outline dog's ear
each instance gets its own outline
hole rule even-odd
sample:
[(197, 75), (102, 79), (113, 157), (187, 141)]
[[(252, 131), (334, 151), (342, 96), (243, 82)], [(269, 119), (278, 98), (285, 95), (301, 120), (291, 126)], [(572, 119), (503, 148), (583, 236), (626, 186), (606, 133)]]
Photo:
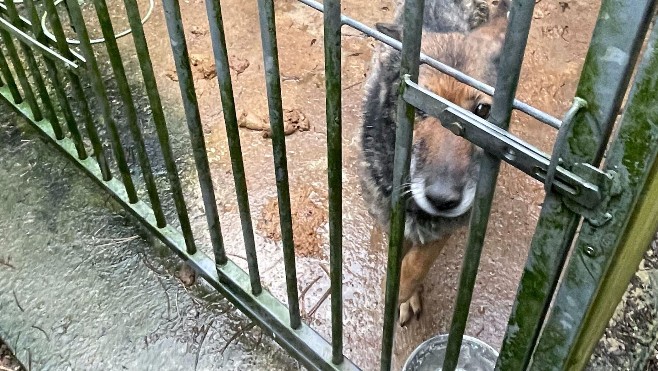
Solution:
[(390, 37), (399, 41), (403, 40), (402, 39), (402, 26), (398, 24), (388, 23), (376, 23), (375, 28), (380, 32)]

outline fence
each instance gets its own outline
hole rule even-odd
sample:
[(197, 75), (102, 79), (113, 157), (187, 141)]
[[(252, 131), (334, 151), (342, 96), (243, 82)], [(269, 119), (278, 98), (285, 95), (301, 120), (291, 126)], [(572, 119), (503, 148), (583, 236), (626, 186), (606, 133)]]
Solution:
[[(444, 368), (454, 371), (466, 322), (501, 159), (545, 184), (546, 195), (496, 369), (582, 369), (658, 225), (657, 185), (658, 115), (656, 100), (658, 66), (657, 31), (653, 28), (613, 141), (609, 141), (655, 8), (654, 0), (639, 0), (630, 5), (616, 0), (603, 1), (572, 109), (560, 120), (514, 98), (533, 13), (535, 0), (513, 1), (495, 89), (419, 52), (424, 0), (406, 0), (404, 11), (404, 38), (401, 43), (342, 14), (339, 0), (299, 1), (324, 14), (332, 333), (328, 342), (301, 320), (295, 260), (274, 8), (273, 0), (258, 0), (285, 270), (287, 306), (280, 302), (261, 285), (220, 2), (205, 0), (249, 272), (244, 272), (228, 258), (223, 243), (220, 221), (178, 0), (162, 0), (214, 256), (210, 257), (197, 250), (148, 47), (136, 0), (123, 0), (180, 227), (173, 227), (166, 217), (135, 109), (135, 104), (105, 0), (93, 0), (114, 77), (147, 191), (147, 200), (140, 199), (128, 165), (125, 145), (115, 119), (83, 14), (78, 1), (66, 1), (69, 18), (79, 41), (79, 52), (69, 46), (54, 0), (24, 0), (20, 15), (14, 0), (0, 1), (0, 95), (48, 139), (211, 284), (309, 369), (358, 369), (343, 353), (342, 262), (341, 27), (346, 25), (401, 51), (403, 86), (399, 107), (381, 361), (381, 370), (390, 370), (394, 339), (405, 212), (401, 186), (408, 174), (415, 107), (441, 119), (442, 124), (460, 124), (462, 136), (486, 150), (482, 162)], [(494, 97), (488, 122), (417, 85), (420, 63), (426, 64)], [(506, 131), (515, 108), (559, 130), (552, 156), (546, 154)], [(93, 117), (82, 81), (88, 79), (102, 117)], [(108, 152), (98, 134), (107, 129), (112, 147)]]

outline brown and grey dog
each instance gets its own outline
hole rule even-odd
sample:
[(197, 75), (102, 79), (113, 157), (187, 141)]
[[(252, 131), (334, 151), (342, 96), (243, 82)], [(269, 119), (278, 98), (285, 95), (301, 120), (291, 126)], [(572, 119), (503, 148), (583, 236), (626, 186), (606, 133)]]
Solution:
[[(467, 223), (469, 211), (474, 198), (481, 150), (466, 140), (453, 134), (442, 126), (438, 119), (417, 111), (415, 123), (409, 182), (405, 184), (403, 193), (408, 196), (406, 211), (405, 240), (405, 253), (402, 264), (399, 298), (401, 304), (399, 321), (402, 326), (421, 311), (421, 295), (424, 278), (450, 235), (458, 228)], [(490, 17), (487, 0), (426, 0), (421, 51), (431, 57), (491, 85), (495, 84), (498, 61), (507, 23), (508, 2), (502, 0)], [(400, 53), (383, 44), (373, 57), (373, 64), (366, 86), (362, 140), (363, 153), (362, 190), (370, 212), (385, 228), (389, 226), (399, 85)], [(427, 66), (420, 66), (419, 84), (483, 118), (489, 115), (491, 97)], [(396, 24), (377, 24), (378, 30), (401, 41), (401, 15), (398, 11)]]

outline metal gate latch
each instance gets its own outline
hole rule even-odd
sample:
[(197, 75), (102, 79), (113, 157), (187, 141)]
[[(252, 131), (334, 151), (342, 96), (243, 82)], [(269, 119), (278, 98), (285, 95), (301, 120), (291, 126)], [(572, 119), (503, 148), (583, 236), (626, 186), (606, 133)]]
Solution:
[(563, 196), (571, 210), (592, 219), (597, 223), (605, 222), (605, 214), (599, 216), (600, 204), (609, 198), (616, 175), (614, 171), (606, 172), (588, 164), (579, 163), (572, 166), (572, 172), (561, 166), (560, 151), (572, 120), (578, 110), (586, 106), (586, 102), (579, 98), (574, 98), (574, 103), (566, 115), (555, 145), (556, 150), (551, 157), (525, 141), (487, 121), (422, 87), (412, 81), (408, 75), (404, 76), (403, 97), (406, 102), (432, 116), (439, 118), (443, 126), (449, 129), (455, 134), (463, 137), (486, 151), (545, 184), (545, 189), (555, 191)]

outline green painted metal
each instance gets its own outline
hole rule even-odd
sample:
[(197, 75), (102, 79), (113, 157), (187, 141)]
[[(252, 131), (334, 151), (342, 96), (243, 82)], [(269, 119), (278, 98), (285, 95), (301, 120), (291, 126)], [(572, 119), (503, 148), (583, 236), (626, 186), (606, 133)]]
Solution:
[(125, 151), (122, 145), (119, 132), (113, 117), (105, 86), (102, 80), (101, 73), (92, 47), (89, 41), (88, 31), (83, 18), (80, 6), (76, 0), (67, 0), (71, 21), (81, 42), (80, 46), (87, 62), (88, 74), (96, 100), (96, 104), (100, 106), (103, 121), (108, 130), (117, 165), (124, 185), (131, 202), (137, 202), (138, 198), (127, 161), (126, 160)]
[(14, 110), (22, 116), (59, 150), (118, 202), (152, 233), (181, 258), (187, 261), (193, 269), (211, 285), (228, 299), (243, 313), (259, 325), (266, 334), (271, 337), (309, 370), (341, 370), (345, 371), (360, 370), (346, 357), (341, 364), (335, 365), (331, 360), (331, 345), (310, 327), (302, 323), (296, 330), (288, 326), (288, 315), (286, 306), (265, 289), (258, 296), (251, 293), (249, 275), (229, 260), (225, 265), (217, 266), (216, 261), (200, 251), (189, 255), (185, 246), (184, 238), (178, 230), (169, 225), (163, 228), (158, 228), (151, 209), (148, 205), (141, 201), (131, 203), (121, 182), (115, 179), (104, 181), (97, 162), (91, 158), (83, 160), (77, 158), (73, 142), (67, 138), (56, 140), (50, 124), (45, 119), (36, 123), (28, 104), (14, 102), (7, 87), (0, 87), (0, 99), (7, 101)]
[(182, 189), (177, 167), (171, 147), (163, 109), (147, 44), (136, 0), (124, 0), (128, 18), (143, 79), (146, 93), (148, 97), (153, 119), (161, 148), (169, 182), (178, 218), (187, 249), (187, 251), (196, 251), (196, 246)]
[[(0, 18), (0, 27), (7, 31), (19, 41), (23, 44), (33, 48), (46, 58), (55, 62), (61, 65), (65, 68), (77, 69), (79, 65), (75, 62), (67, 59), (50, 48), (44, 43), (38, 41), (27, 33), (22, 30), (13, 23), (3, 18)], [(9, 4), (7, 8), (11, 7)]]
[(262, 287), (258, 264), (246, 182), (237, 117), (229, 64), (220, 2), (212, 0), (207, 0), (206, 5), (214, 54), (226, 130), (236, 192), (250, 279), (252, 292), (255, 296), (261, 293)]
[(324, 19), (324, 35), (326, 90), (327, 153), (328, 171), (329, 223), (331, 299), (333, 362), (337, 364), (343, 361), (343, 319), (342, 296), (342, 239), (343, 235), (342, 222), (342, 109), (341, 98), (342, 94), (341, 81), (341, 0), (326, 0), (325, 4)]
[[(633, 66), (655, 4), (653, 0), (636, 1), (631, 8), (626, 2), (615, 0), (606, 0), (602, 4), (599, 16), (576, 95), (589, 103), (587, 109), (580, 110), (575, 117), (572, 130), (567, 137), (567, 145), (562, 150), (563, 166), (570, 170), (577, 163), (588, 163), (596, 166), (600, 161), (628, 83)], [(579, 215), (567, 207), (558, 195), (550, 192), (545, 198), (537, 227), (509, 321), (496, 370), (521, 370), (527, 367), (546, 312), (548, 308), (571, 243), (580, 219)]]
[[(471, 211), (468, 241), (463, 261), (458, 290), (443, 367), (447, 371), (454, 371), (458, 362), (463, 337), (465, 329), (486, 232), (498, 175), (500, 167), (500, 159), (490, 154), (485, 153), (482, 157), (474, 202)], [(517, 88), (521, 68), (533, 14), (535, 0), (514, 0), (511, 5), (509, 22), (499, 64), (499, 68), (495, 91), (493, 97), (493, 103), (489, 121), (506, 130), (509, 126), (512, 110), (512, 106)]]
[(2, 48), (0, 48), (0, 71), (2, 75), (7, 82), (8, 87), (10, 91), (15, 102), (22, 102), (23, 99), (19, 91), (16, 83), (10, 69)]
[[(94, 156), (99, 164), (104, 180), (110, 180), (112, 177), (106, 156), (90, 111), (88, 103), (85, 96), (79, 76), (70, 69), (66, 69), (66, 74), (71, 85), (74, 99), (79, 109), (90, 141), (92, 145)], [(60, 18), (55, 8), (54, 0), (44, 0), (45, 8), (49, 15), (49, 22), (56, 37), (56, 48), (66, 59), (73, 59), (73, 54), (67, 44)], [(76, 130), (68, 120), (67, 125), (73, 136), (76, 136), (72, 130)]]
[[(9, 32), (4, 29), (0, 28), (0, 37), (4, 44), (13, 67), (14, 71), (17, 76), (24, 95), (24, 98), (30, 106), (34, 115), (36, 120), (39, 121), (44, 118), (42, 114), (24, 68)], [(8, 74), (4, 76), (7, 78)]]
[[(610, 300), (606, 293), (598, 291), (604, 279), (618, 279), (608, 276), (611, 260), (615, 255), (625, 260), (623, 248), (632, 249), (636, 247), (624, 245), (631, 216), (638, 206), (638, 201), (649, 202), (646, 198), (652, 195), (644, 195), (645, 200), (641, 200), (643, 188), (650, 180), (648, 176), (655, 164), (658, 153), (658, 98), (655, 93), (658, 89), (658, 51), (656, 43), (658, 39), (658, 29), (654, 29), (643, 63), (636, 76), (636, 80), (624, 112), (616, 137), (607, 153), (604, 168), (617, 174), (616, 184), (611, 191), (609, 202), (602, 207), (613, 216), (603, 225), (593, 224), (585, 220), (573, 248), (573, 252), (559, 288), (556, 298), (536, 347), (531, 366), (533, 370), (547, 370), (580, 369), (583, 365), (582, 358), (588, 358), (590, 354), (578, 354), (573, 352), (577, 344), (586, 340), (587, 331), (585, 318), (597, 312), (598, 308), (592, 305), (595, 300)], [(658, 224), (654, 223), (641, 232), (641, 236), (648, 242), (655, 233)], [(608, 317), (596, 325), (602, 329), (607, 323)], [(633, 272), (640, 260), (636, 260)], [(648, 243), (641, 246), (646, 250)], [(577, 362), (581, 367), (575, 368)], [(619, 301), (620, 297), (611, 300)]]
[[(404, 234), (406, 215), (406, 199), (403, 193), (402, 185), (408, 181), (411, 156), (413, 133), (413, 127), (415, 120), (415, 107), (404, 101), (402, 88), (397, 101), (397, 119), (394, 162), (394, 170), (391, 197), (391, 212), (387, 269), (383, 328), (382, 333), (381, 370), (386, 371), (391, 369), (393, 347), (394, 343), (399, 294), (401, 266), (404, 240)], [(404, 5), (403, 26), (404, 31), (402, 42), (400, 73), (401, 81), (408, 77), (414, 82), (418, 82), (420, 60), (421, 36), (423, 21), (424, 0), (407, 0)]]
[(148, 156), (139, 124), (135, 105), (123, 64), (117, 42), (114, 36), (114, 31), (105, 0), (95, 0), (94, 5), (99, 22), (104, 27), (101, 27), (108, 53), (114, 77), (117, 84), (127, 122), (136, 148), (137, 157), (142, 173), (149, 198), (157, 223), (157, 227), (164, 227), (167, 223), (165, 218), (157, 188)]
[[(200, 185), (212, 245), (217, 265), (225, 265), (228, 261), (224, 247), (214, 190), (209, 165), (199, 109), (191, 70), (178, 0), (163, 0), (166, 22), (170, 38), (170, 42), (175, 61), (181, 95), (183, 101), (188, 129), (193, 148), (193, 153)], [(191, 254), (196, 251), (187, 251)]]
[[(56, 63), (48, 58), (44, 58), (44, 63), (50, 79), (51, 85), (58, 98), (59, 105), (69, 132), (74, 142), (79, 159), (85, 159), (87, 155), (78, 126), (62, 81), (59, 76)], [(34, 4), (34, 0), (25, 0), (24, 4), (28, 13), (33, 26), (32, 31), (37, 41), (43, 45), (45, 40), (45, 36), (42, 30), (39, 26), (38, 19), (38, 15)], [(61, 140), (64, 135), (56, 137)]]
[(270, 123), (272, 138), (276, 182), (279, 206), (279, 212), (283, 249), (289, 311), (290, 317), (290, 326), (294, 329), (301, 327), (299, 304), (298, 286), (296, 274), (293, 233), (290, 200), (285, 138), (284, 133), (281, 93), (281, 87), (276, 36), (275, 16), (273, 0), (258, 0), (259, 19), (262, 44)]

